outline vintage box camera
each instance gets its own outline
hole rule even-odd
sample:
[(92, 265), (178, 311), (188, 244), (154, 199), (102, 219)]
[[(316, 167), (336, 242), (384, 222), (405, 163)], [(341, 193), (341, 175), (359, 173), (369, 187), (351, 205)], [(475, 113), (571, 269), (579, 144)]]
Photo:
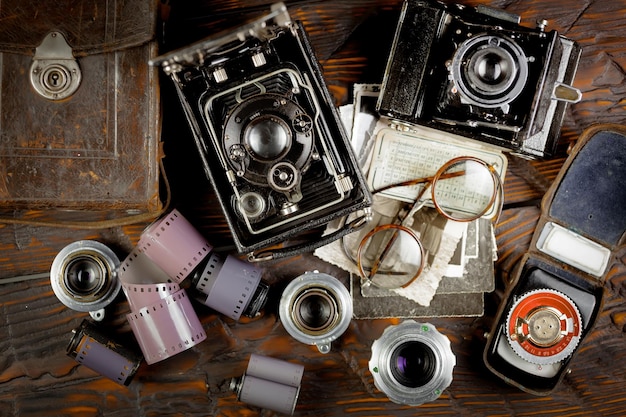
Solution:
[(535, 29), (519, 26), (520, 16), (482, 6), (474, 7), (430, 1), (407, 0), (404, 4), (387, 66), (378, 107), (381, 115), (409, 123), (424, 125), (495, 145), (526, 157), (539, 158), (551, 156), (555, 150), (567, 102), (580, 101), (580, 92), (571, 87), (580, 56), (580, 49), (575, 42), (560, 35), (555, 31), (546, 32), (544, 20)]
[[(282, 242), (302, 232), (325, 224), (334, 219), (369, 206), (371, 198), (350, 146), (302, 25), (291, 20), (283, 3), (276, 3), (268, 15), (230, 32), (157, 58), (151, 64), (158, 65), (173, 79), (197, 145), (207, 175), (210, 179), (225, 214), (239, 252), (248, 253)], [(331, 236), (307, 245), (307, 251), (339, 236)], [(264, 258), (276, 257), (281, 252), (264, 252)]]
[(626, 241), (626, 218), (623, 214), (626, 192), (621, 180), (626, 174), (626, 127), (616, 125), (597, 125), (588, 129), (582, 134), (542, 202), (542, 211), (527, 254), (523, 258), (509, 285), (488, 338), (483, 358), (488, 369), (507, 382), (527, 392), (537, 395), (548, 395), (557, 385), (568, 371), (572, 359), (591, 330), (602, 309), (604, 287), (617, 251)]

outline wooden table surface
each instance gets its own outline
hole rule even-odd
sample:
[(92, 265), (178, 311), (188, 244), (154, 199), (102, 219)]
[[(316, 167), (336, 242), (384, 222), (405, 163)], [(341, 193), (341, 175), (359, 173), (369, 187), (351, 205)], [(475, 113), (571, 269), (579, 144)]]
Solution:
[[(275, 292), (261, 316), (235, 322), (196, 304), (196, 310), (208, 335), (206, 342), (155, 365), (142, 364), (130, 387), (123, 387), (79, 365), (64, 354), (71, 332), (87, 315), (68, 309), (55, 298), (47, 278), (0, 285), (0, 416), (209, 416), (270, 416), (276, 413), (245, 405), (229, 389), (230, 378), (243, 375), (250, 353), (257, 353), (305, 365), (305, 374), (295, 415), (335, 416), (352, 415), (451, 415), (484, 416), (509, 415), (574, 416), (626, 414), (626, 303), (626, 248), (618, 252), (606, 281), (604, 310), (571, 365), (571, 371), (549, 397), (536, 397), (509, 386), (489, 373), (482, 362), (485, 332), (490, 326), (505, 280), (526, 250), (540, 211), (536, 205), (506, 209), (497, 227), (498, 259), (496, 263), (496, 292), (486, 295), (485, 316), (478, 318), (425, 318), (450, 338), (457, 360), (452, 385), (435, 401), (416, 408), (394, 404), (375, 388), (367, 366), (371, 345), (386, 327), (401, 320), (353, 320), (344, 335), (334, 343), (332, 351), (324, 356), (315, 348), (296, 341), (287, 334), (277, 317), (276, 290), (298, 275), (313, 268), (345, 280), (346, 273), (308, 254), (264, 265), (264, 276)], [(626, 0), (491, 0), (486, 3), (521, 15), (523, 24), (534, 25), (537, 20), (547, 19), (550, 27), (579, 42), (583, 49), (575, 84), (583, 93), (583, 101), (568, 107), (560, 141), (562, 152), (592, 123), (626, 123)], [(303, 20), (338, 105), (351, 101), (351, 86), (356, 82), (379, 82), (401, 0), (306, 1), (287, 2), (292, 17)], [(172, 184), (173, 204), (216, 246), (229, 247), (230, 234), (200, 164), (168, 80), (163, 81), (165, 167)], [(0, 225), (0, 277), (47, 272), (58, 250), (78, 239), (95, 239), (113, 247), (122, 258), (131, 250), (146, 224), (101, 230), (85, 231), (17, 225)], [(165, 29), (165, 50), (193, 42), (218, 30), (236, 25), (247, 12), (264, 13), (269, 1), (204, 1), (192, 6), (172, 3)], [(511, 157), (505, 183), (506, 203), (521, 203), (540, 198), (556, 175), (565, 158), (564, 152), (550, 160), (528, 162)], [(123, 335), (132, 334), (124, 315), (130, 310), (123, 296), (119, 297), (102, 325)]]

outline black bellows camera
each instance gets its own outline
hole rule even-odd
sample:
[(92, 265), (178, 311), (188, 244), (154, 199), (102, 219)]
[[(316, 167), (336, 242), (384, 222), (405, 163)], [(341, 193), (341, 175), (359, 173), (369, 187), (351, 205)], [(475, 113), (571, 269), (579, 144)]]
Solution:
[(378, 107), (381, 114), (397, 120), (431, 127), (492, 144), (526, 157), (539, 158), (551, 156), (555, 150), (566, 104), (580, 100), (580, 92), (571, 86), (580, 56), (580, 49), (577, 44), (554, 31), (546, 32), (544, 21), (535, 28), (519, 26), (519, 16), (502, 11), (481, 6), (475, 8), (456, 4), (409, 0), (404, 4), (387, 68)]
[[(157, 58), (151, 64), (159, 65), (174, 81), (204, 165), (225, 214), (239, 252), (248, 253), (280, 243), (305, 231), (325, 224), (334, 219), (369, 206), (371, 198), (350, 146), (302, 25), (292, 22), (284, 5), (278, 2), (269, 14), (233, 31)], [(308, 251), (348, 232), (354, 224), (336, 234), (304, 245)], [(278, 257), (280, 252), (267, 252), (257, 257), (252, 253), (251, 259)], [(283, 253), (294, 253), (298, 249), (288, 248)]]

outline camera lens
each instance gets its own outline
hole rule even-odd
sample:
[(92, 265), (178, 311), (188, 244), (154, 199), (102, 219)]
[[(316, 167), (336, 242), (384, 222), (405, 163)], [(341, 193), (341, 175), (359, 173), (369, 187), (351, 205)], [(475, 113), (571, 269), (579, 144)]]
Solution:
[(455, 357), (450, 347), (450, 341), (432, 325), (428, 323), (418, 323), (412, 320), (407, 320), (398, 325), (387, 327), (380, 338), (372, 344), (372, 354), (369, 364), (369, 369), (373, 376), (375, 386), (387, 395), (390, 400), (398, 404), (419, 405), (437, 399), (452, 381), (453, 369), (456, 363)]
[(436, 357), (432, 349), (423, 343), (418, 341), (411, 341), (399, 346), (392, 354), (390, 364), (390, 368), (393, 375), (402, 385), (412, 388), (420, 387), (428, 383), (434, 376), (436, 369)]
[(473, 68), (472, 73), (476, 75), (480, 81), (486, 85), (496, 86), (511, 78), (511, 62), (501, 55), (491, 50), (486, 50), (479, 54), (476, 54), (473, 58), (471, 68)]
[(338, 316), (337, 313), (337, 305), (336, 301), (325, 289), (315, 288), (301, 294), (295, 302), (294, 315), (296, 322), (303, 330), (313, 332), (323, 331), (331, 326)]
[(83, 240), (72, 243), (61, 250), (54, 259), (50, 272), (51, 285), (56, 296), (64, 305), (77, 311), (89, 312), (95, 320), (100, 320), (104, 317), (102, 309), (112, 302), (121, 288), (121, 284), (117, 278), (117, 270), (120, 263), (116, 255), (105, 245), (97, 241)]
[(329, 353), (331, 342), (339, 337), (348, 328), (352, 315), (352, 300), (346, 287), (335, 278), (329, 275), (313, 271), (304, 274), (294, 279), (285, 289), (280, 300), (279, 311), (281, 321), (289, 334), (300, 342), (312, 345), (316, 345), (321, 353)]
[(87, 295), (94, 292), (105, 283), (105, 277), (108, 272), (105, 267), (96, 257), (88, 256), (81, 256), (69, 262), (64, 279), (64, 281), (69, 291), (77, 295)]
[(246, 127), (244, 134), (245, 142), (254, 157), (268, 161), (277, 159), (287, 151), (291, 142), (291, 131), (284, 121), (274, 116), (259, 116), (251, 121)]
[(467, 40), (460, 45), (452, 59), (451, 74), (460, 95), (468, 103), (490, 108), (506, 105), (519, 96), (525, 87), (528, 74), (528, 68), (527, 59), (522, 49), (512, 40), (506, 37), (481, 34)]

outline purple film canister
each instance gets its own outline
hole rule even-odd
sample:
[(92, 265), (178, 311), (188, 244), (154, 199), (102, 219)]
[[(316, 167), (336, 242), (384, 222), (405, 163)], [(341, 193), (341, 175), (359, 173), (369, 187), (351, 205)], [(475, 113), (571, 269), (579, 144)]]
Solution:
[(232, 256), (227, 256), (225, 260), (217, 254), (211, 254), (202, 272), (194, 280), (195, 298), (199, 301), (217, 311), (235, 320), (239, 320), (242, 314), (252, 318), (262, 309), (266, 302), (269, 286), (261, 281), (262, 272), (260, 268)]
[(66, 349), (67, 355), (73, 358), (77, 362), (110, 379), (122, 385), (129, 385), (141, 362), (141, 357), (133, 352), (113, 341), (106, 336), (99, 332), (97, 328), (86, 320), (83, 320), (80, 326), (73, 330), (73, 335)]

